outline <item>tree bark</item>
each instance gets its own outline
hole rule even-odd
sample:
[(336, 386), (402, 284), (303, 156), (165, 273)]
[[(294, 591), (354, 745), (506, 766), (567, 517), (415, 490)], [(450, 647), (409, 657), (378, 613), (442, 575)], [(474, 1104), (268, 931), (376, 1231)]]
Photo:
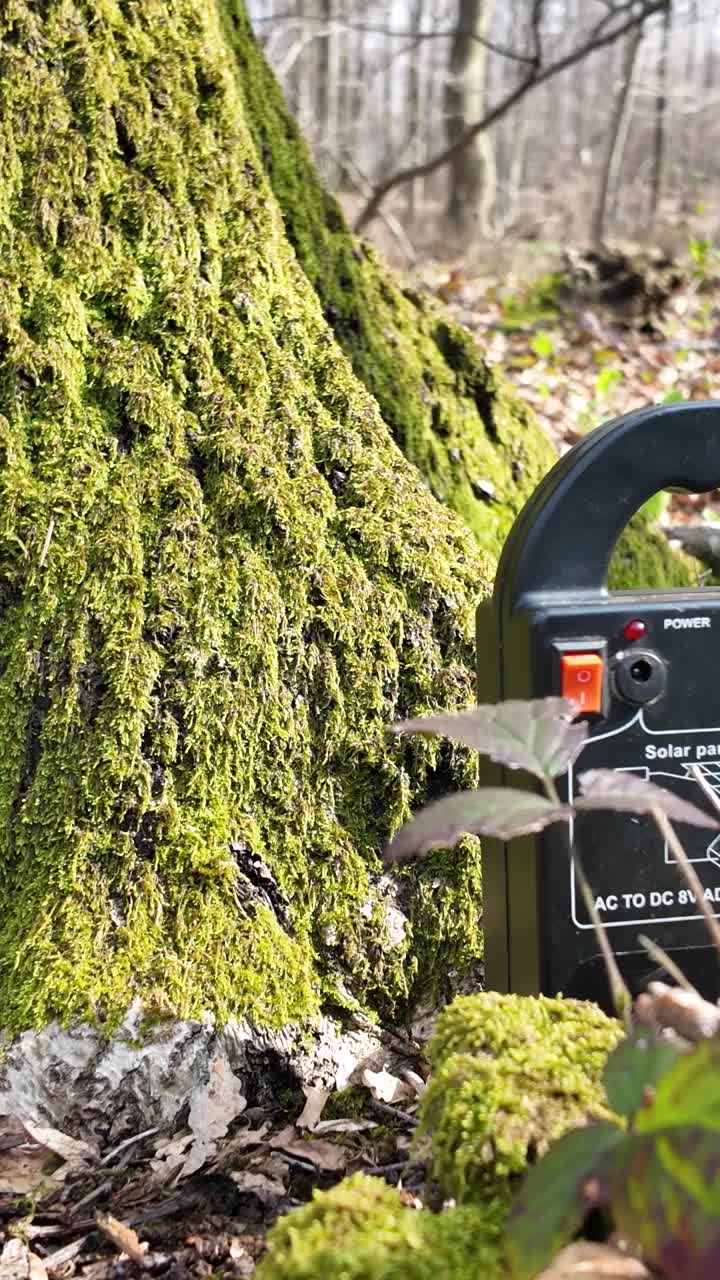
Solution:
[[(350, 233), (321, 183), (236, 0), (175, 0), (170, 24), (164, 3), (77, 6), (71, 41), (62, 0), (17, 0), (0, 14), (0, 443), (0, 846), (0, 1004), (4, 1028), (16, 1031), (61, 1017), (117, 1025), (132, 1000), (157, 1017), (243, 1016), (266, 1025), (303, 1020), (328, 1000), (387, 1014), (415, 992), (442, 989), (448, 969), (469, 972), (479, 959), (481, 895), (477, 849), (454, 856), (437, 887), (437, 868), (406, 882), (401, 901), (377, 858), (393, 827), (436, 786), (435, 750), (389, 743), (386, 726), (415, 709), (465, 705), (474, 697), (472, 608), (489, 583), (492, 553), (551, 456), (540, 434), (488, 371), (472, 339), (424, 299), (405, 293)], [(443, 773), (443, 788), (473, 785), (474, 762), (456, 752)], [(473, 495), (472, 480), (491, 475), (502, 500), (491, 510)], [(516, 484), (511, 465), (520, 451), (525, 473)]]
[[(484, 115), (487, 62), (487, 51), (481, 40), (489, 34), (495, 0), (458, 0), (456, 28), (451, 45), (445, 101), (446, 128), (448, 145), (452, 145), (463, 134), (470, 124)], [(475, 137), (470, 144), (454, 156), (448, 168), (448, 187), (447, 218), (451, 231), (463, 240), (478, 232), (484, 236), (491, 235), (491, 216), (495, 197), (496, 177), (492, 145), (488, 132), (482, 132)]]
[(667, 111), (667, 89), (668, 57), (672, 17), (672, 8), (669, 4), (663, 18), (662, 33), (657, 65), (657, 91), (655, 101), (652, 164), (649, 188), (649, 229), (654, 228), (657, 218), (661, 194), (665, 148), (665, 134)]
[(615, 97), (607, 138), (606, 149), (596, 204), (591, 225), (591, 235), (593, 246), (598, 249), (603, 249), (608, 208), (611, 193), (617, 179), (626, 137), (625, 128), (630, 99), (630, 92), (637, 54), (641, 43), (643, 31), (642, 23), (637, 25), (628, 35), (624, 52), (621, 76)]

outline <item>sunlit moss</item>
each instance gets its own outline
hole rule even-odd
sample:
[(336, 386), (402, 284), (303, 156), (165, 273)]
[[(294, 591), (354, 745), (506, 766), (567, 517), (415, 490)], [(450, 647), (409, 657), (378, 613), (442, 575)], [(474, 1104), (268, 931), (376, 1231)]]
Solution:
[(495, 1186), (498, 1180), (519, 1173), (561, 1133), (593, 1116), (607, 1113), (600, 1077), (608, 1054), (622, 1035), (620, 1024), (601, 1013), (595, 1005), (572, 1000), (510, 996), (489, 992), (456, 999), (440, 1016), (428, 1051), (434, 1070), (423, 1100), (421, 1132), (431, 1134), (433, 1171), (449, 1193), (461, 1200), (482, 1197), (484, 1189)]
[(507, 1210), (507, 1201), (501, 1194), (479, 1206), (451, 1209), (438, 1215), (404, 1206), (397, 1190), (362, 1174), (356, 1174), (328, 1192), (316, 1192), (311, 1203), (281, 1217), (268, 1235), (268, 1252), (257, 1268), (257, 1280), (387, 1280), (494, 1280), (506, 1274), (502, 1260), (502, 1229)]
[[(492, 570), (454, 516), (443, 510), (395, 445), (374, 401), (335, 342), (307, 277), (298, 265), (251, 133), (238, 65), (215, 5), (198, 1), (14, 0), (0, 13), (0, 794), (2, 879), (0, 973), (3, 1024), (13, 1028), (79, 1015), (117, 1020), (136, 996), (159, 1015), (244, 1014), (279, 1024), (315, 1011), (325, 997), (388, 1009), (429, 973), (418, 973), (412, 924), (399, 947), (386, 938), (377, 856), (394, 825), (436, 785), (437, 746), (388, 740), (387, 724), (414, 709), (471, 702), (473, 608), (489, 587)], [(479, 955), (479, 854), (469, 846), (424, 925), (460, 965)], [(475, 763), (460, 751), (443, 765), (447, 786), (473, 784)], [(273, 880), (251, 881), (259, 857)]]

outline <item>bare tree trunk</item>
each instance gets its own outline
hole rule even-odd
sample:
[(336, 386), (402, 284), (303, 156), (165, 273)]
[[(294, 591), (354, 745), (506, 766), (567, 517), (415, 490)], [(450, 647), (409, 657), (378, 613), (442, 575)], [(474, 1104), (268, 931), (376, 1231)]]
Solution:
[[(407, 63), (406, 96), (407, 127), (410, 140), (409, 152), (411, 160), (419, 160), (421, 155), (421, 97), (421, 59), (422, 43), (411, 53)], [(424, 0), (414, 0), (411, 10), (409, 30), (418, 36), (422, 30), (426, 5)], [(412, 181), (406, 188), (406, 215), (411, 221), (415, 218), (417, 210), (418, 184)]]
[[(449, 78), (445, 94), (446, 131), (449, 145), (456, 141), (473, 121), (482, 117), (485, 107), (487, 51), (481, 40), (488, 35), (494, 8), (494, 0), (458, 0), (457, 21), (450, 52)], [(460, 237), (467, 238), (477, 231), (486, 236), (491, 234), (491, 213), (495, 195), (496, 178), (492, 146), (487, 132), (482, 132), (454, 156), (449, 167), (449, 193), (446, 213), (450, 229)]]
[(637, 55), (643, 35), (643, 25), (639, 24), (629, 32), (625, 48), (621, 77), (616, 96), (607, 137), (607, 147), (601, 177), (600, 187), (591, 225), (591, 235), (593, 246), (599, 249), (603, 247), (610, 193), (617, 179), (626, 137), (627, 115), (630, 102), (630, 91)]
[(530, 111), (528, 103), (523, 102), (518, 105), (516, 112), (515, 128), (513, 132), (512, 152), (507, 182), (507, 192), (502, 221), (504, 228), (511, 227), (517, 218), (519, 210), (519, 199), (525, 173), (527, 149), (530, 130)]
[(649, 206), (648, 229), (652, 229), (656, 223), (661, 192), (665, 143), (665, 135), (667, 112), (667, 87), (668, 59), (672, 14), (672, 8), (669, 4), (663, 19), (662, 35), (657, 67), (657, 93), (655, 101), (655, 110), (652, 164), (649, 189), (650, 193)]

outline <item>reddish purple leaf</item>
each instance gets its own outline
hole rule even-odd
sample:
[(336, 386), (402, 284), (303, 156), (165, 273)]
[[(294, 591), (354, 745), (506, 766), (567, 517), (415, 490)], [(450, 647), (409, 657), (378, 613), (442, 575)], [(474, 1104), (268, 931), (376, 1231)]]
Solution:
[(571, 811), (567, 806), (558, 805), (539, 795), (509, 788), (485, 788), (481, 790), (463, 792), (438, 800), (421, 811), (394, 836), (385, 853), (385, 862), (404, 863), (421, 857), (434, 848), (454, 846), (464, 834), (486, 835), (505, 839), (540, 830), (551, 823), (569, 818)]
[(614, 1175), (611, 1181), (611, 1200), (613, 1216), (621, 1233), (641, 1247), (645, 1259), (665, 1280), (716, 1280), (720, 1274), (720, 1153), (717, 1133), (698, 1126), (662, 1129), (652, 1134), (629, 1135), (616, 1157)]
[(510, 700), (496, 705), (484, 705), (465, 712), (421, 718), (401, 722), (393, 726), (395, 732), (445, 736), (471, 748), (510, 768), (523, 769), (540, 778), (553, 777), (563, 772), (577, 755), (587, 736), (587, 723), (570, 724), (577, 712), (573, 703), (563, 698), (548, 698), (533, 701)]
[(531, 1169), (513, 1203), (508, 1226), (507, 1247), (513, 1280), (533, 1280), (550, 1262), (559, 1249), (571, 1240), (592, 1207), (608, 1202), (608, 1176), (612, 1158), (625, 1139), (624, 1131), (615, 1124), (603, 1121), (567, 1133), (551, 1146), (546, 1155)]
[(583, 796), (575, 801), (575, 809), (584, 811), (601, 809), (646, 814), (658, 809), (664, 813), (670, 820), (711, 829), (720, 829), (720, 823), (718, 819), (671, 792), (643, 779), (632, 773), (607, 769), (596, 769), (583, 773), (579, 779)]

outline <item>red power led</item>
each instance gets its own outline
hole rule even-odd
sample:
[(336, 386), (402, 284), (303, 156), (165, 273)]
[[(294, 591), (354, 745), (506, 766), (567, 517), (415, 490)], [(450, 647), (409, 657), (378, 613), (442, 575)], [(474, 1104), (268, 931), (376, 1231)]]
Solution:
[(646, 625), (642, 620), (635, 619), (626, 623), (623, 629), (623, 637), (628, 641), (634, 641), (642, 638), (646, 632)]

